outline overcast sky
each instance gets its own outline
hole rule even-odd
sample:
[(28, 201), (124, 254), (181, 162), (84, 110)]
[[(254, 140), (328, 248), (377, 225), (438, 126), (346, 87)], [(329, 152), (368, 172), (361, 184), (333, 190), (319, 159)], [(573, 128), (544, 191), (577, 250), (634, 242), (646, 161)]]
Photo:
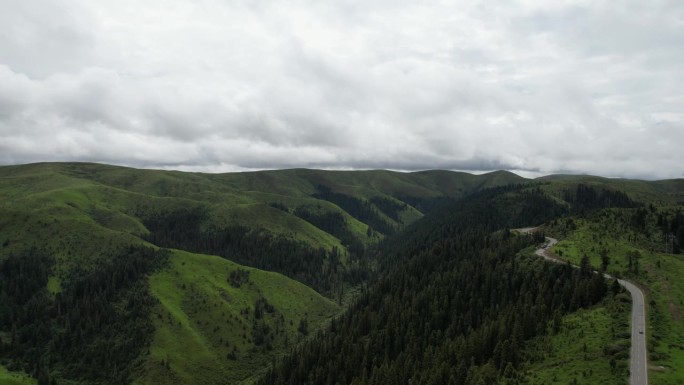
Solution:
[(506, 169), (528, 175), (556, 173), (580, 173), (653, 179), (684, 176), (684, 0), (493, 1), (227, 0), (0, 0), (0, 165), (45, 161), (92, 161), (132, 166), (212, 172), (293, 167), (356, 169), (380, 168), (411, 170), (440, 168), (476, 171)]

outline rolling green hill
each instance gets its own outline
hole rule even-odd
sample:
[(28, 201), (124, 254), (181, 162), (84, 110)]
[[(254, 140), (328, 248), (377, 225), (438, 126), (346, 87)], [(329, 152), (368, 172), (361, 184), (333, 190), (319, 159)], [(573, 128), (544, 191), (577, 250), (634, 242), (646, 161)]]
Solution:
[[(0, 296), (0, 331), (0, 380), (29, 383), (22, 370), (36, 377), (49, 373), (56, 379), (97, 383), (97, 372), (82, 378), (72, 373), (77, 364), (69, 365), (50, 352), (57, 348), (23, 341), (21, 357), (15, 354), (13, 325), (20, 325), (18, 334), (35, 335), (30, 319), (18, 322), (16, 312), (32, 303), (48, 312), (37, 312), (54, 324), (51, 338), (58, 342), (61, 335), (76, 335), (75, 349), (89, 340), (70, 328), (74, 323), (63, 318), (61, 303), (112, 300), (116, 306), (94, 310), (93, 323), (103, 322), (98, 314), (113, 314), (121, 325), (133, 325), (147, 336), (135, 359), (123, 368), (110, 363), (108, 370), (124, 372), (121, 383), (129, 379), (138, 384), (169, 383), (230, 383), (257, 378), (270, 364), (329, 324), (350, 302), (360, 286), (392, 266), (392, 261), (378, 254), (384, 239), (407, 252), (406, 242), (438, 241), (442, 230), (422, 232), (431, 223), (446, 223), (434, 229), (448, 229), (453, 201), (501, 186), (530, 184), (519, 193), (504, 193), (496, 207), (510, 213), (510, 218), (525, 218), (529, 223), (509, 222), (506, 226), (535, 225), (560, 216), (576, 215), (608, 205), (636, 209), (641, 203), (672, 207), (683, 200), (684, 182), (680, 180), (650, 182), (579, 176), (557, 176), (530, 180), (502, 171), (479, 175), (439, 170), (408, 173), (385, 171), (327, 171), (300, 169), (221, 174), (188, 173), (173, 171), (145, 170), (89, 163), (44, 163), (0, 167), (0, 273), (23, 281), (12, 272), (23, 271), (22, 257), (39, 255), (44, 266), (32, 273), (45, 282), (24, 295), (26, 303)], [(105, 267), (116, 273), (128, 271), (115, 257), (131, 246), (170, 251), (165, 263), (135, 270), (135, 285), (103, 289), (103, 297), (85, 295), (74, 288), (94, 283)], [(94, 345), (131, 343), (116, 329), (106, 330), (112, 341), (99, 340), (97, 329), (86, 322), (84, 332)]]
[[(444, 195), (458, 195), (493, 184), (518, 180), (514, 175), (475, 176), (448, 172), (424, 172), (413, 175), (383, 171), (353, 172), (328, 172), (312, 170), (293, 170), (215, 175), (134, 169), (96, 164), (55, 163), (0, 167), (0, 261), (36, 248), (53, 258), (43, 293), (32, 296), (49, 302), (66, 294), (64, 286), (70, 287), (73, 274), (94, 274), (111, 258), (110, 251), (131, 245), (175, 246), (196, 251), (213, 251), (248, 264), (280, 270), (306, 283), (308, 278), (297, 270), (291, 255), (301, 256), (337, 285), (335, 292), (319, 286), (320, 291), (341, 301), (345, 291), (361, 278), (349, 278), (355, 262), (350, 259), (385, 236), (380, 230), (369, 230), (369, 224), (393, 232), (423, 216), (422, 212), (397, 198), (402, 195), (420, 203)], [(220, 380), (237, 381), (256, 375), (274, 359), (306, 338), (341, 310), (338, 305), (300, 283), (278, 274), (238, 265), (226, 259), (177, 250), (172, 252), (167, 265), (148, 276), (149, 293), (158, 303), (140, 319), (150, 318), (155, 328), (148, 349), (141, 352), (129, 375), (137, 383), (215, 383)], [(257, 261), (247, 248), (218, 249), (192, 243), (195, 236), (216, 243), (224, 234), (239, 235), (242, 242), (266, 245)], [(0, 362), (14, 370), (22, 368), (37, 376), (46, 370), (21, 364), (15, 358)], [(184, 213), (203, 213), (190, 227), (187, 216), (172, 222)], [(27, 378), (3, 370), (3, 376), (19, 383)], [(12, 344), (10, 329), (0, 332), (3, 344)], [(231, 281), (231, 272), (246, 275), (245, 282)], [(79, 378), (56, 372), (57, 378)], [(58, 361), (50, 364), (54, 369), (63, 365)]]
[[(212, 384), (224, 382), (232, 383), (260, 374), (277, 357), (303, 340), (340, 311), (338, 306), (304, 285), (279, 274), (240, 266), (222, 258), (176, 251), (172, 255), (169, 267), (153, 275), (150, 280), (151, 293), (161, 302), (153, 310), (155, 333), (143, 366), (142, 376), (133, 383), (145, 384)], [(306, 334), (298, 330), (303, 321), (308, 324)]]
[[(268, 232), (303, 242), (314, 248), (346, 250), (350, 239), (368, 245), (377, 242), (387, 232), (395, 231), (423, 216), (423, 212), (414, 207), (440, 196), (458, 196), (490, 186), (523, 182), (522, 178), (510, 173), (498, 172), (479, 176), (443, 171), (404, 173), (384, 171), (324, 171), (303, 169), (224, 174), (204, 174), (135, 169), (97, 164), (71, 163), (44, 163), (0, 167), (0, 209), (2, 213), (2, 242), (7, 244), (0, 252), (5, 253), (25, 247), (37, 239), (42, 239), (42, 247), (49, 247), (61, 255), (69, 255), (71, 259), (85, 255), (97, 254), (102, 244), (133, 243), (149, 234), (146, 224), (152, 217), (188, 207), (205, 210), (208, 216), (198, 225), (203, 229), (211, 227), (224, 227), (237, 224), (251, 228), (262, 228)], [(297, 215), (298, 210), (339, 214), (348, 234), (344, 246), (339, 234), (333, 235)], [(324, 197), (320, 194), (320, 187), (326, 187), (330, 193)], [(381, 228), (369, 233), (369, 225)], [(88, 239), (80, 239), (79, 234), (89, 234)]]
[(652, 203), (658, 205), (676, 204), (684, 202), (684, 179), (677, 179), (654, 181), (635, 180), (631, 179), (607, 178), (594, 176), (578, 175), (553, 175), (535, 179), (538, 181), (549, 182), (549, 191), (559, 195), (563, 190), (572, 189), (579, 184), (584, 184), (591, 187), (615, 190), (624, 192), (635, 200), (646, 203)]

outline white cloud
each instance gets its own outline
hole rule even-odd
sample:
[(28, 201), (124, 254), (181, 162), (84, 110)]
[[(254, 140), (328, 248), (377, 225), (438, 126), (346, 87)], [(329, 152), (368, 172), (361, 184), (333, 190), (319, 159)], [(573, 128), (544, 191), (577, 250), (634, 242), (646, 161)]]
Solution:
[(505, 168), (533, 173), (571, 172), (647, 178), (683, 177), (684, 90), (684, 7), (679, 1), (623, 2), (619, 7), (608, 1), (422, 2), (299, 1), (229, 2), (216, 0), (116, 1), (51, 1), (19, 2), (0, 1), (0, 164), (50, 160), (87, 160), (139, 166), (213, 171), (258, 168), (298, 167), (419, 169), (442, 168), (479, 170)]

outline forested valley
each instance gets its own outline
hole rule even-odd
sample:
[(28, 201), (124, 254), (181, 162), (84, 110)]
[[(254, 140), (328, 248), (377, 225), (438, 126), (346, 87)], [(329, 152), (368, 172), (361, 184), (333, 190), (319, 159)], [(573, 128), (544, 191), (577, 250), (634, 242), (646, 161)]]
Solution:
[[(629, 297), (617, 284), (592, 271), (599, 270), (673, 290), (652, 296), (653, 355), (666, 365), (677, 361), (679, 342), (666, 344), (657, 341), (684, 341), (676, 320), (679, 261), (660, 252), (676, 255), (684, 250), (684, 223), (679, 182), (655, 183), (564, 177), (531, 181), (504, 173), (480, 176), (445, 172), (401, 173), (382, 172), (340, 173), (300, 170), (234, 175), (207, 175), (128, 170), (109, 166), (68, 164), (1, 169), (0, 236), (0, 382), (10, 377), (14, 384), (330, 384), (508, 384), (577, 383), (579, 378), (602, 384), (623, 382), (626, 375)], [(530, 377), (530, 368), (545, 368), (544, 354), (555, 351), (557, 361), (587, 367), (592, 359), (601, 365)], [(545, 234), (562, 240), (554, 250), (579, 268), (544, 261), (533, 253), (545, 240)], [(538, 226), (542, 230), (525, 235), (513, 229)], [(574, 345), (570, 354), (557, 353), (561, 344)]]
[(482, 192), (445, 208), (440, 215), (410, 227), (402, 240), (389, 238), (385, 246), (388, 270), (364, 291), (344, 315), (334, 320), (327, 332), (322, 333), (279, 363), (259, 384), (386, 384), (409, 383), (432, 384), (471, 384), (518, 383), (517, 369), (521, 361), (524, 342), (538, 334), (551, 333), (559, 327), (560, 318), (565, 314), (598, 303), (609, 290), (604, 279), (587, 268), (575, 269), (570, 266), (545, 263), (533, 258), (520, 255), (520, 250), (543, 241), (543, 235), (527, 236), (511, 234), (509, 227), (545, 220), (564, 210), (538, 190), (525, 190), (520, 187), (503, 187)]

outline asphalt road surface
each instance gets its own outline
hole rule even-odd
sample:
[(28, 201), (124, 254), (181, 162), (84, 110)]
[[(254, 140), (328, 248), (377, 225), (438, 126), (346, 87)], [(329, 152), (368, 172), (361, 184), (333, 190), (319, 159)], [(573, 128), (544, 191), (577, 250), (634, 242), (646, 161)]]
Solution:
[(632, 324), (630, 360), (630, 385), (648, 385), (647, 361), (646, 342), (645, 303), (642, 291), (636, 286), (629, 281), (621, 280), (617, 281), (630, 292), (632, 297)]
[[(647, 359), (646, 344), (645, 302), (643, 293), (637, 286), (630, 282), (619, 278), (618, 283), (624, 287), (630, 292), (632, 299), (632, 313), (631, 322), (632, 326), (631, 337), (630, 364), (630, 385), (648, 385)], [(548, 260), (560, 263), (566, 263), (549, 251), (549, 248), (557, 243), (557, 239), (546, 237), (547, 242), (544, 247), (536, 250), (536, 254)], [(536, 228), (526, 228), (518, 230), (521, 232), (528, 233)], [(605, 274), (606, 278), (615, 279), (612, 276)]]

